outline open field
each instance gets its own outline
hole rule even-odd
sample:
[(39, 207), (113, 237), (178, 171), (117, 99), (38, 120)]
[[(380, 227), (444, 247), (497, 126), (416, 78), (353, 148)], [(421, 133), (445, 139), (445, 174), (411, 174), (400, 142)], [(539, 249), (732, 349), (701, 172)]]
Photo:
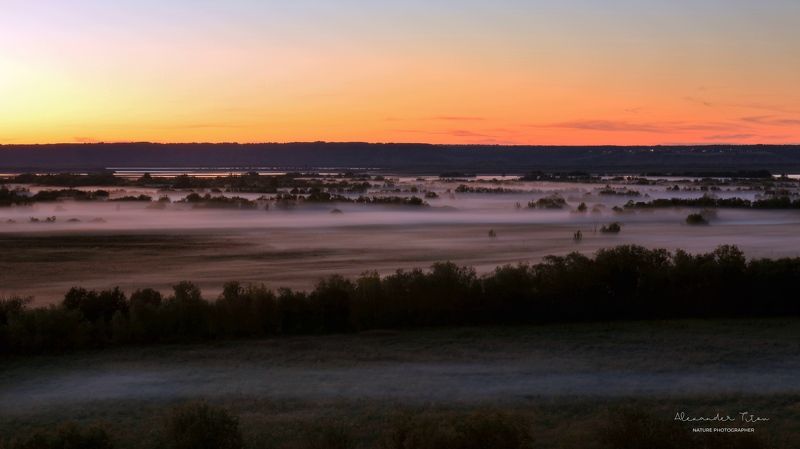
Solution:
[(544, 447), (558, 447), (558, 442), (589, 439), (609, 407), (636, 405), (668, 421), (679, 411), (696, 414), (749, 412), (770, 417), (770, 422), (757, 424), (759, 435), (781, 442), (798, 442), (794, 427), (800, 414), (800, 321), (774, 320), (644, 322), (499, 328), (462, 328), (315, 337), (298, 337), (218, 344), (119, 349), (109, 351), (6, 359), (0, 371), (0, 430), (6, 433), (55, 421), (110, 422), (113, 433), (133, 447), (148, 427), (167, 406), (191, 399), (204, 399), (227, 406), (243, 416), (243, 429), (251, 440), (298, 438), (299, 429), (332, 420), (362, 429), (361, 439), (369, 436), (362, 426), (378, 429), (400, 410), (462, 411), (489, 408), (512, 410), (531, 416)]
[[(601, 248), (633, 243), (652, 248), (683, 249), (693, 253), (707, 252), (722, 244), (737, 245), (750, 258), (800, 256), (800, 209), (721, 208), (710, 211), (697, 207), (623, 208), (629, 200), (646, 202), (654, 199), (739, 198), (749, 201), (774, 197), (766, 191), (778, 189), (790, 199), (800, 195), (797, 182), (718, 181), (721, 185), (701, 183), (696, 179), (577, 182), (519, 181), (518, 177), (459, 181), (429, 177), (400, 177), (373, 183), (366, 194), (378, 197), (425, 197), (426, 206), (303, 202), (284, 207), (260, 193), (224, 193), (194, 189), (223, 199), (235, 194), (252, 203), (252, 208), (210, 208), (181, 201), (195, 190), (93, 186), (85, 190), (107, 188), (111, 199), (139, 195), (169, 199), (165, 203), (61, 200), (0, 208), (0, 295), (33, 296), (38, 304), (57, 302), (70, 287), (77, 285), (93, 289), (153, 287), (163, 291), (182, 279), (196, 282), (209, 296), (216, 296), (225, 281), (264, 282), (269, 286), (308, 289), (320, 278), (334, 273), (352, 277), (370, 269), (386, 275), (400, 268), (428, 267), (433, 262), (450, 260), (485, 273), (499, 265), (538, 261), (548, 255), (561, 255), (574, 251), (590, 254)], [(692, 226), (685, 224), (689, 213), (709, 213), (710, 226)], [(561, 198), (565, 203), (556, 209), (532, 207), (538, 200)], [(623, 228), (619, 234), (598, 232), (603, 225), (618, 221)], [(41, 192), (54, 187), (23, 185), (25, 195)], [(455, 192), (464, 188), (494, 193)], [(314, 182), (342, 182), (342, 177), (321, 181), (315, 178)], [(361, 194), (347, 194), (342, 197), (351, 201)], [(579, 243), (572, 238), (580, 230), (583, 237)], [(298, 177), (291, 182), (312, 182)], [(576, 210), (585, 203), (586, 212)]]
[[(627, 244), (638, 244), (653, 248), (683, 249), (695, 253), (710, 251), (721, 244), (736, 244), (749, 257), (792, 257), (800, 255), (800, 235), (796, 232), (800, 219), (800, 211), (778, 212), (765, 211), (745, 212), (749, 216), (739, 218), (737, 211), (721, 212), (719, 220), (731, 220), (706, 227), (690, 227), (680, 223), (686, 215), (664, 211), (641, 213), (647, 218), (624, 217), (624, 230), (618, 235), (594, 233), (595, 224), (565, 221), (552, 223), (505, 224), (501, 223), (473, 224), (360, 225), (314, 228), (172, 230), (162, 231), (95, 231), (23, 234), (0, 234), (0, 295), (32, 295), (39, 304), (59, 301), (72, 286), (101, 289), (119, 286), (128, 291), (149, 286), (165, 291), (178, 280), (194, 281), (212, 298), (226, 281), (263, 282), (272, 287), (310, 288), (321, 277), (335, 273), (352, 277), (370, 269), (387, 275), (399, 268), (427, 267), (434, 262), (448, 260), (475, 267), (482, 274), (500, 265), (539, 261), (546, 255), (561, 255), (574, 251), (590, 254), (601, 248)], [(585, 238), (579, 243), (572, 242), (572, 234), (581, 228)], [(495, 229), (496, 239), (486, 236), (489, 229)], [(769, 222), (777, 217), (783, 218), (781, 222)]]

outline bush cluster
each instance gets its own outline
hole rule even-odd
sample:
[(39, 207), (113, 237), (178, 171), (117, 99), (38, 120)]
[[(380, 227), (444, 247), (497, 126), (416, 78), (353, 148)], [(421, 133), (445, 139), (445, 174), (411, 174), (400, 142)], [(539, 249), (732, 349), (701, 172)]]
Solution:
[(707, 219), (700, 213), (692, 213), (694, 214), (689, 214), (685, 220), (686, 224), (693, 225), (708, 225), (709, 223)]
[(539, 199), (535, 201), (530, 201), (528, 204), (528, 208), (537, 209), (562, 209), (567, 206), (566, 200), (563, 198), (556, 195), (545, 197)]
[(621, 226), (619, 222), (613, 222), (609, 224), (601, 226), (600, 231), (601, 233), (612, 234), (616, 234), (620, 232), (621, 232)]
[(667, 319), (671, 318), (781, 316), (800, 315), (800, 301), (788, 294), (800, 280), (800, 258), (747, 260), (738, 248), (724, 245), (712, 252), (698, 255), (636, 246), (622, 246), (598, 251), (593, 258), (576, 252), (565, 256), (548, 256), (540, 263), (502, 266), (486, 276), (478, 276), (473, 269), (450, 263), (435, 263), (429, 271), (414, 269), (382, 277), (371, 271), (353, 280), (336, 275), (322, 279), (310, 293), (283, 288), (274, 291), (261, 284), (242, 285), (236, 282), (226, 284), (219, 298), (206, 301), (196, 285), (184, 281), (175, 285), (168, 297), (153, 289), (136, 290), (128, 297), (118, 288), (99, 292), (73, 287), (60, 304), (43, 307), (29, 307), (27, 301), (17, 298), (0, 300), (0, 351), (23, 353), (125, 344), (196, 341), (209, 339), (259, 337), (277, 335), (338, 333), (383, 328), (405, 328), (430, 326), (534, 323), (564, 321)]

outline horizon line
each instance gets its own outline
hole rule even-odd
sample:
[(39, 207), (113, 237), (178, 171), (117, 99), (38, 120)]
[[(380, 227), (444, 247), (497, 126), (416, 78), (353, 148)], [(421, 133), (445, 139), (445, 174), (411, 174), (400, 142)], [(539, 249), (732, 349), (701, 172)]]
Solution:
[(344, 145), (349, 144), (372, 145), (412, 145), (439, 147), (490, 147), (521, 148), (605, 148), (609, 147), (628, 148), (635, 148), (686, 147), (751, 147), (758, 146), (777, 147), (800, 146), (800, 142), (794, 143), (671, 143), (626, 145), (622, 144), (588, 144), (584, 145), (576, 144), (525, 144), (515, 143), (511, 144), (489, 143), (438, 143), (416, 142), (380, 142), (358, 141), (330, 141), (319, 140), (315, 141), (277, 141), (243, 142), (236, 141), (224, 142), (205, 142), (201, 141), (187, 142), (130, 141), (124, 141), (70, 142), (34, 143), (0, 143), (0, 148), (8, 147), (69, 146), (123, 145), (195, 145), (285, 145), (308, 144), (321, 144)]

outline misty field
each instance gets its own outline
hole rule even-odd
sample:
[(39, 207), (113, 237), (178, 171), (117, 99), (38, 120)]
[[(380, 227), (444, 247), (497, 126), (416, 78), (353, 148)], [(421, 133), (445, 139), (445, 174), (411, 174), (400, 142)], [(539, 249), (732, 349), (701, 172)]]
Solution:
[[(0, 362), (0, 440), (71, 422), (105, 427), (116, 447), (157, 448), (172, 407), (200, 400), (238, 417), (246, 448), (455, 448), (477, 436), (507, 437), (524, 447), (620, 449), (620, 441), (663, 441), (663, 448), (791, 448), (800, 444), (794, 428), (800, 413), (800, 322), (791, 317), (796, 309), (782, 289), (797, 277), (795, 257), (800, 256), (800, 184), (794, 179), (655, 179), (636, 177), (556, 179), (551, 176), (450, 178), (323, 175), (271, 177), (250, 174), (216, 179), (176, 178), (127, 180), (104, 176), (109, 184), (92, 184), (79, 176), (23, 177), (28, 183), (9, 182), (0, 192), (0, 290), (11, 349)], [(770, 418), (756, 424), (753, 438), (692, 434), (692, 424), (673, 420), (677, 412), (700, 416), (747, 412)], [(313, 327), (339, 315), (351, 318), (373, 307), (388, 310), (389, 325), (378, 319), (355, 325)], [(470, 319), (435, 315), (437, 304), (452, 306), (478, 290), (475, 297), (495, 308), (441, 309)], [(181, 321), (181, 304), (198, 306), (185, 319), (203, 332), (193, 339), (169, 327)], [(231, 310), (262, 327), (249, 334), (223, 318)], [(430, 273), (388, 275), (445, 261)], [(133, 339), (133, 327), (145, 323), (152, 332)], [(414, 320), (400, 319), (414, 310), (432, 314)], [(718, 319), (661, 321), (662, 317), (699, 317)], [(73, 290), (70, 305), (64, 296), (73, 286), (105, 291)], [(292, 329), (294, 313), (308, 321)], [(517, 308), (502, 309), (503, 293)], [(558, 257), (574, 252), (600, 258)], [(104, 309), (103, 301), (114, 301), (119, 310)], [(502, 312), (500, 321), (480, 311)], [(515, 267), (545, 261), (537, 268)]]
[[(279, 190), (275, 195), (204, 188), (173, 188), (94, 186), (59, 192), (50, 186), (8, 184), (23, 189), (21, 199), (44, 197), (46, 201), (0, 208), (0, 295), (32, 296), (38, 304), (57, 302), (70, 287), (136, 289), (150, 286), (164, 291), (180, 279), (195, 282), (207, 293), (218, 294), (224, 281), (264, 282), (271, 287), (311, 288), (322, 276), (337, 274), (352, 277), (370, 269), (385, 274), (447, 260), (474, 267), (482, 274), (500, 265), (539, 261), (546, 255), (563, 255), (573, 251), (591, 254), (601, 248), (633, 243), (652, 248), (683, 249), (693, 253), (710, 251), (722, 244), (737, 245), (749, 257), (790, 257), (800, 255), (799, 210), (792, 208), (627, 207), (634, 203), (658, 200), (694, 201), (705, 198), (766, 202), (783, 194), (790, 202), (800, 191), (795, 181), (643, 180), (576, 182), (521, 181), (516, 178), (453, 180), (430, 177), (373, 177), (380, 181), (335, 177), (318, 179), (288, 178), (292, 184), (322, 186)], [(708, 226), (686, 225), (688, 214), (706, 214)], [(76, 193), (105, 192), (100, 202), (75, 197)], [(377, 204), (381, 201), (416, 198), (420, 205)], [(621, 233), (600, 232), (609, 223), (620, 223)], [(358, 192), (339, 194), (343, 182)], [(376, 201), (358, 202), (365, 195)]]
[(357, 441), (369, 441), (400, 412), (461, 413), (477, 410), (506, 410), (527, 416), (542, 447), (592, 447), (593, 434), (617, 408), (635, 407), (669, 423), (678, 411), (700, 414), (752, 412), (772, 419), (756, 425), (758, 435), (790, 448), (799, 441), (792, 430), (800, 412), (797, 406), (800, 393), (800, 324), (795, 320), (765, 320), (633, 322), (629, 323), (377, 332), (343, 336), (299, 337), (213, 344), (121, 349), (63, 355), (4, 359), (0, 376), (0, 430), (5, 434), (64, 420), (105, 423), (125, 447), (144, 447), (158, 429), (150, 426), (168, 406), (199, 398), (227, 407), (242, 416), (243, 431), (249, 441), (292, 442), (317, 425), (332, 423), (350, 428)]

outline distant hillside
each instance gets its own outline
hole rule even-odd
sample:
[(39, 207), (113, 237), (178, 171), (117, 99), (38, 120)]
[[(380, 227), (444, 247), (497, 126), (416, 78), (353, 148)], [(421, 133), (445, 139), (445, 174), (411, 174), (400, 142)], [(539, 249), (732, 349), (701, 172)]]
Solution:
[(340, 169), (359, 168), (436, 173), (444, 171), (458, 171), (488, 173), (521, 173), (535, 170), (550, 171), (579, 171), (610, 173), (654, 172), (768, 170), (777, 173), (800, 173), (800, 146), (774, 146), (612, 147), (467, 146), (459, 145), (332, 143), (316, 143), (258, 144), (182, 144), (118, 143), (35, 145), (0, 145), (0, 171), (43, 171), (100, 170), (110, 167), (276, 167), (296, 169), (327, 167)]

